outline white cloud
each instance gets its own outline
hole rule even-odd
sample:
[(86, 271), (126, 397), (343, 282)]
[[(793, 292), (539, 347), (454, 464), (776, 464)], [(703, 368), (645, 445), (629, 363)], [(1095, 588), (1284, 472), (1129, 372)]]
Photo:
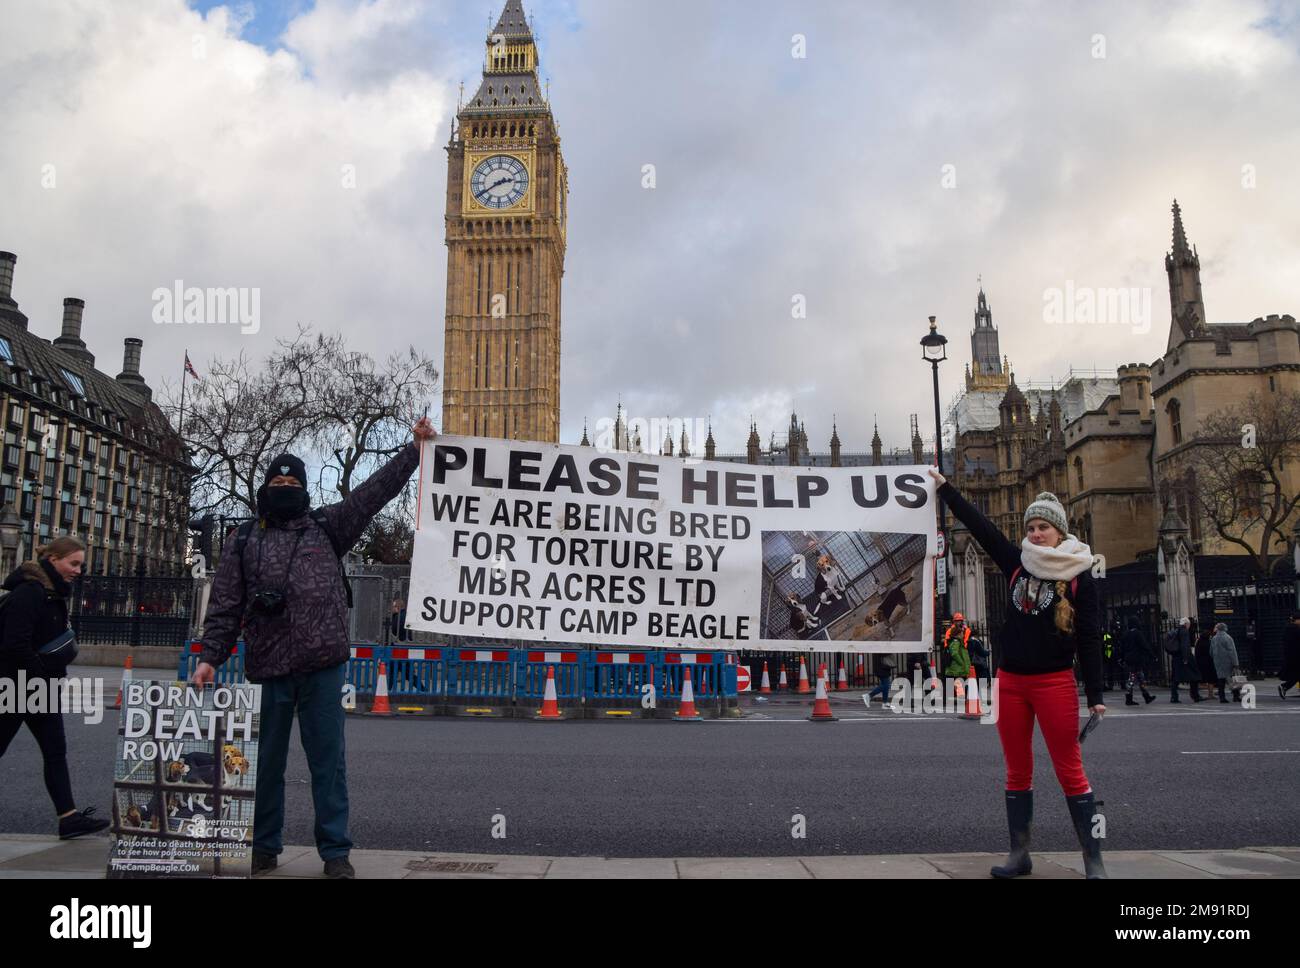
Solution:
[[(1300, 310), (1300, 185), (1290, 176), (1300, 147), (1298, 25), (1263, 2), (1144, 6), (1115, 1), (1078, 6), (866, 5), (854, 2), (526, 1), (537, 22), (572, 186), (564, 312), (563, 439), (576, 442), (584, 420), (612, 415), (618, 393), (634, 414), (712, 415), (719, 449), (743, 451), (752, 412), (764, 441), (797, 411), (815, 447), (826, 447), (833, 413), (846, 450), (867, 450), (875, 413), (887, 446), (906, 446), (910, 412), (929, 423), (929, 374), (916, 345), (933, 313), (952, 342), (943, 395), (958, 389), (980, 272), (1018, 378), (1043, 380), (1075, 367), (1153, 360), (1163, 349), (1168, 319), (1163, 263), (1175, 194), (1202, 257), (1206, 304), (1213, 321)], [(125, 335), (144, 337), (146, 374), (174, 374), (184, 344), (197, 361), (206, 353), (261, 352), (300, 321), (347, 333), (378, 354), (414, 341), (441, 362), (445, 256), (442, 236), (446, 140), (458, 80), (474, 91), (486, 29), (481, 10), (443, 0), (323, 0), (291, 20), (274, 54), (241, 38), (247, 9), (195, 13), (178, 0), (51, 0), (37, 4), (0, 0), (6, 129), (0, 144), (0, 246), (19, 253), (16, 294), (38, 333), (56, 335), (63, 295), (87, 298), (86, 338), (111, 371)], [(149, 324), (149, 294), (178, 277), (195, 286), (261, 286), (264, 322), (258, 337)], [(1064, 340), (1042, 321), (1042, 290), (1065, 284), (1151, 288), (1154, 318), (1150, 334), (1079, 326)], [(790, 58), (793, 33), (808, 36), (808, 58)], [(807, 297), (808, 319), (791, 319), (793, 294)], [(644, 164), (657, 165), (658, 188), (640, 187)], [(1257, 188), (1242, 188), (1242, 165), (1255, 166)], [(58, 188), (40, 187), (45, 164), (56, 170)], [(941, 169), (955, 165), (956, 188), (941, 187)], [(1106, 36), (1106, 58), (1093, 58), (1094, 34)], [(356, 188), (342, 188), (343, 165), (354, 165)]]

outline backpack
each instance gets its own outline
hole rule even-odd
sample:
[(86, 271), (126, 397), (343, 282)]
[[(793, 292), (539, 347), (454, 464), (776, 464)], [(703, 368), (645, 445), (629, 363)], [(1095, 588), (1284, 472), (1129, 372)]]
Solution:
[[(343, 563), (343, 554), (334, 531), (328, 524), (324, 510), (319, 507), (309, 510), (309, 516), (321, 529), (326, 535), (339, 564), (339, 571), (345, 591), (347, 607), (353, 609), (353, 595), (351, 585)], [(235, 552), (242, 568), (244, 551), (250, 539), (253, 528), (258, 524), (257, 520), (244, 522), (238, 529)]]
[(1181, 644), (1178, 630), (1172, 630), (1166, 637), (1164, 648), (1166, 653), (1172, 656), (1180, 655), (1181, 649)]

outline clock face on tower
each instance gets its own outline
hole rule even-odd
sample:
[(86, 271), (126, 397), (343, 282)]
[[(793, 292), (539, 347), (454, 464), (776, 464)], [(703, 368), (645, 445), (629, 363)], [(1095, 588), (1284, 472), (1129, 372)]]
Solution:
[(470, 180), (470, 191), (475, 200), (486, 207), (500, 210), (512, 207), (521, 201), (527, 193), (529, 178), (527, 167), (520, 159), (510, 155), (498, 154), (484, 159), (476, 166)]

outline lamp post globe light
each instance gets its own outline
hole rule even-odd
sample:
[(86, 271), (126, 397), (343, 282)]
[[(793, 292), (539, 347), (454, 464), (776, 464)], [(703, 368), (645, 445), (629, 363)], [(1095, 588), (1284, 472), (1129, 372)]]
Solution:
[[(929, 316), (929, 331), (920, 341), (922, 349), (922, 359), (930, 364), (932, 369), (934, 414), (935, 418), (935, 463), (940, 474), (944, 474), (938, 372), (939, 364), (947, 359), (946, 350), (948, 339), (938, 332), (936, 316)], [(942, 620), (949, 613), (949, 598), (946, 579), (944, 589), (939, 598), (934, 628), (936, 648), (941, 644)], [(939, 530), (942, 537), (942, 555), (946, 570), (947, 554), (946, 515), (944, 506), (941, 500), (938, 504)]]

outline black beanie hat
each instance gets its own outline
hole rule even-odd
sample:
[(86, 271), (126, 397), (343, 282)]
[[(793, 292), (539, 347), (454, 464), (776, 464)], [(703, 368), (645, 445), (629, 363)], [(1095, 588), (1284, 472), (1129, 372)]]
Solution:
[(278, 476), (291, 476), (296, 478), (304, 489), (308, 480), (304, 462), (299, 458), (291, 454), (286, 453), (278, 456), (269, 462), (263, 484), (264, 487), (274, 478)]

